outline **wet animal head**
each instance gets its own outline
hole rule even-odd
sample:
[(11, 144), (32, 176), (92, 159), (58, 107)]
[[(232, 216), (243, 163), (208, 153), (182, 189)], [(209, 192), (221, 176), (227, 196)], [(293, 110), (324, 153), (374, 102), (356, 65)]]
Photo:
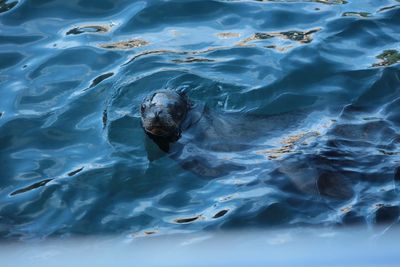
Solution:
[(144, 130), (149, 134), (155, 137), (159, 137), (167, 139), (172, 142), (173, 142), (179, 139), (181, 135), (181, 125), (187, 114), (189, 107), (188, 100), (183, 94), (169, 90), (160, 90), (151, 94), (144, 99), (141, 105), (141, 119)]

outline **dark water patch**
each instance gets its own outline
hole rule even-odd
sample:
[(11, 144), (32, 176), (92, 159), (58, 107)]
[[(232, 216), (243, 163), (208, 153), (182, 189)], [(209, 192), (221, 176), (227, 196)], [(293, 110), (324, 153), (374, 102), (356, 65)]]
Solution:
[(377, 56), (375, 57), (381, 61), (377, 63), (375, 63), (371, 66), (376, 67), (389, 66), (400, 62), (400, 55), (399, 51), (393, 49), (389, 50), (386, 50)]
[(321, 195), (331, 197), (336, 199), (345, 200), (350, 200), (354, 196), (353, 185), (350, 180), (346, 177), (336, 172), (323, 172), (318, 176), (317, 184), (318, 190)]
[(102, 115), (102, 119), (103, 129), (105, 129), (107, 125), (108, 117), (107, 109), (104, 109)]
[(396, 85), (400, 82), (400, 74), (398, 70), (394, 69), (386, 68), (376, 80), (368, 87), (366, 91), (362, 93), (356, 101), (354, 101), (356, 105), (370, 106), (371, 101), (376, 105), (384, 103), (391, 101), (398, 96), (398, 92), (400, 92), (400, 88)]
[(137, 238), (149, 236), (158, 234), (161, 232), (158, 230), (145, 230), (140, 232), (134, 233), (131, 235), (133, 238)]
[(385, 12), (396, 8), (400, 7), (400, 5), (392, 5), (394, 6), (390, 6), (384, 7), (379, 9), (378, 12)]
[(115, 49), (124, 50), (128, 49), (137, 48), (143, 46), (149, 45), (149, 42), (146, 41), (141, 39), (134, 39), (130, 40), (111, 43), (102, 44), (98, 45), (102, 48), (109, 49)]
[(396, 206), (394, 206), (380, 205), (376, 211), (375, 214), (375, 219), (376, 223), (380, 224), (385, 223), (383, 224), (391, 223), (389, 224), (395, 223), (398, 221), (400, 213), (400, 207)]
[(192, 217), (184, 218), (175, 219), (174, 222), (181, 224), (184, 224), (193, 222), (201, 218), (201, 215), (196, 216)]
[[(367, 146), (370, 146), (371, 144), (375, 144), (380, 141), (388, 140), (388, 137), (392, 136), (396, 133), (391, 127), (389, 123), (385, 121), (377, 120), (379, 121), (370, 121), (360, 124), (357, 123), (353, 124), (338, 124), (333, 128), (331, 133), (336, 136), (350, 141), (364, 141)], [(345, 145), (350, 145), (349, 143)]]
[(115, 74), (113, 72), (109, 72), (109, 73), (102, 74), (94, 79), (89, 87), (90, 88), (94, 87), (104, 80), (109, 78)]
[(18, 1), (12, 1), (4, 0), (0, 0), (0, 13), (3, 13), (8, 11), (15, 7), (18, 3)]
[(291, 208), (286, 205), (286, 203), (273, 203), (260, 210), (257, 215), (256, 220), (262, 221), (264, 223), (271, 226), (282, 225), (288, 224), (292, 218), (292, 213), (290, 209)]
[(20, 53), (16, 52), (2, 52), (4, 53), (0, 53), (0, 59), (1, 57), (0, 65), (0, 69), (6, 69), (15, 65), (21, 61), (24, 57), (24, 55)]
[(29, 142), (25, 138), (21, 138), (27, 133), (29, 136), (29, 132), (40, 127), (42, 124), (42, 120), (38, 119), (19, 118), (9, 121), (2, 125), (2, 130), (0, 134), (0, 141), (1, 139), (0, 147), (4, 152), (6, 149), (11, 148), (16, 149), (25, 147)]
[(212, 218), (216, 219), (221, 217), (227, 214), (229, 210), (225, 209), (223, 210), (222, 210), (216, 213)]
[(107, 25), (84, 25), (86, 26), (81, 26), (75, 27), (66, 32), (66, 35), (77, 35), (85, 33), (107, 33), (110, 29), (111, 28)]
[(144, 234), (147, 235), (152, 235), (157, 233), (157, 231), (153, 231), (155, 230), (151, 231), (144, 231)]
[(49, 182), (53, 180), (54, 179), (46, 179), (41, 181), (40, 181), (23, 188), (17, 190), (12, 192), (10, 195), (12, 196), (23, 193), (33, 190), (46, 185)]
[(172, 62), (177, 63), (206, 63), (213, 62), (215, 61), (210, 59), (204, 58), (198, 58), (192, 57), (188, 57), (184, 59), (173, 59)]
[(78, 173), (81, 172), (84, 168), (85, 167), (81, 167), (77, 169), (68, 173), (67, 175), (69, 176), (73, 176)]
[(361, 215), (355, 211), (350, 210), (350, 211), (344, 213), (342, 220), (343, 224), (348, 225), (354, 226), (358, 226), (366, 223), (367, 222), (364, 216)]
[(400, 155), (400, 152), (394, 151), (388, 151), (383, 149), (379, 149), (379, 153), (380, 152), (385, 155), (391, 156)]

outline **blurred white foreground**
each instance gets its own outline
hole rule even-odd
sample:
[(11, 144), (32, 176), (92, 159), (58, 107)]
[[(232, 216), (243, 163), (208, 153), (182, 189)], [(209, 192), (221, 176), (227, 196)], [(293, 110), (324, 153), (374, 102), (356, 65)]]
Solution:
[(169, 266), (173, 267), (188, 266), (211, 267), (236, 266), (257, 267), (271, 266), (275, 267), (284, 266), (347, 266), (351, 267), (360, 266), (366, 267), (371, 266), (383, 267), (388, 266), (400, 266), (399, 237), (400, 229), (357, 230), (320, 229), (314, 230), (307, 229), (217, 233), (207, 232), (183, 235), (163, 236), (139, 234), (125, 239), (117, 238), (97, 238), (39, 241), (20, 243), (1, 243), (0, 248), (0, 267), (25, 267), (38, 266), (43, 267), (98, 266)]

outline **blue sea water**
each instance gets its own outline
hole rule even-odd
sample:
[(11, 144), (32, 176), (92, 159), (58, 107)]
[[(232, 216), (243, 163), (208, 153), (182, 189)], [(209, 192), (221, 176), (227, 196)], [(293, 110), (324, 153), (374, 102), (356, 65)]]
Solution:
[[(310, 226), (398, 224), (400, 212), (400, 0), (321, 0), (211, 1), (155, 0), (151, 1), (71, 0), (0, 0), (0, 239), (37, 239), (50, 237), (112, 234), (128, 236), (159, 235), (216, 230)], [(150, 141), (141, 128), (139, 108), (143, 97), (158, 89), (183, 90), (195, 103), (202, 103), (215, 113), (237, 117), (228, 123), (234, 133), (241, 125), (250, 126), (258, 138), (247, 141), (253, 146), (245, 151), (238, 151), (229, 146), (220, 151), (201, 149), (200, 161), (207, 161), (208, 156), (245, 167), (210, 178), (184, 167), (180, 160), (160, 152), (158, 158), (150, 160), (148, 155), (159, 148), (146, 146)], [(253, 114), (265, 118), (275, 118), (267, 125), (248, 122)], [(289, 126), (281, 122), (302, 113), (303, 120)], [(192, 148), (191, 156), (199, 151)]]

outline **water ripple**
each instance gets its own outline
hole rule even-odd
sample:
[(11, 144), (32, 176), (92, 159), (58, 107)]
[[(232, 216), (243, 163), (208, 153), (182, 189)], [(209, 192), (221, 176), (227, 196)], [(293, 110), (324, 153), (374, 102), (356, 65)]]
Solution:
[[(219, 1), (77, 1), (0, 1), (0, 21), (2, 32), (0, 39), (0, 171), (0, 236), (5, 239), (35, 239), (55, 236), (121, 234), (134, 238), (138, 237), (216, 229), (276, 227), (397, 224), (400, 216), (399, 186), (400, 176), (400, 56), (399, 40), (400, 6), (397, 0), (367, 1), (313, 0)], [(194, 103), (205, 104), (218, 132), (185, 134), (186, 142), (178, 155), (165, 155), (142, 131), (139, 111), (140, 103), (145, 96), (159, 88), (184, 91)]]

